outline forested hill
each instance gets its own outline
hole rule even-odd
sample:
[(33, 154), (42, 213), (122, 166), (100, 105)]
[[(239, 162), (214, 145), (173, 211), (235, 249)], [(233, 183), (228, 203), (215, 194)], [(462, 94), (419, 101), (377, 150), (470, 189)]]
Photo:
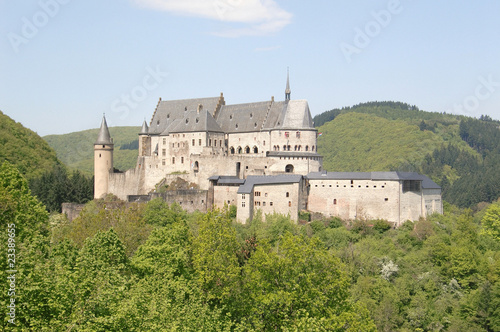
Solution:
[(500, 197), (500, 178), (497, 173), (500, 168), (500, 122), (483, 115), (478, 119), (462, 116), (421, 111), (418, 107), (398, 102), (370, 102), (340, 109), (334, 109), (320, 114), (314, 117), (314, 122), (321, 134), (318, 140), (318, 152), (324, 156), (324, 168), (329, 171), (382, 171), (395, 170), (420, 172), (429, 176), (443, 187), (443, 195), (445, 200), (463, 207), (471, 207), (481, 202), (492, 202)]
[[(93, 175), (93, 146), (98, 134), (99, 129), (92, 129), (61, 135), (49, 135), (43, 137), (48, 143), (57, 153), (58, 158), (62, 161), (69, 167), (83, 172), (89, 175)], [(114, 141), (114, 167), (121, 170), (126, 170), (135, 167), (138, 153), (138, 134), (141, 127), (109, 127), (110, 134)]]
[(0, 111), (0, 165), (5, 161), (7, 161), (16, 167), (26, 178), (31, 179), (40, 175), (46, 171), (50, 170), (56, 165), (60, 164), (56, 156), (56, 152), (39, 136), (34, 132), (24, 127)]

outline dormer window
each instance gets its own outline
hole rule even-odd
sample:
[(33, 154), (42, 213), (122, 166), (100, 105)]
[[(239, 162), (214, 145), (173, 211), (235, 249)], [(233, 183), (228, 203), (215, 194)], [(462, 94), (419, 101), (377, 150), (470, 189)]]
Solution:
[(253, 118), (253, 113), (250, 113), (250, 118)]
[(185, 111), (187, 111), (187, 105), (184, 110)]
[(196, 118), (195, 122), (196, 120), (196, 123), (199, 123), (199, 118)]
[(233, 115), (230, 115), (229, 118), (231, 121), (233, 117)]
[(185, 121), (187, 125), (189, 121), (189, 120), (190, 119), (186, 119)]

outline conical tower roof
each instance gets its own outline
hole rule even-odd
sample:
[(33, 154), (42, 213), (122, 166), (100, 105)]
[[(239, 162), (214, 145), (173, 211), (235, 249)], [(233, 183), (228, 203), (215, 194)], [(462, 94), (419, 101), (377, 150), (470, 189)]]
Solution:
[(140, 131), (139, 135), (144, 135), (148, 134), (149, 130), (148, 126), (146, 122), (146, 121), (145, 119), (142, 125), (141, 131)]
[(113, 144), (113, 142), (110, 135), (106, 120), (104, 114), (103, 117), (101, 124), (99, 133), (96, 141), (93, 145), (109, 145)]

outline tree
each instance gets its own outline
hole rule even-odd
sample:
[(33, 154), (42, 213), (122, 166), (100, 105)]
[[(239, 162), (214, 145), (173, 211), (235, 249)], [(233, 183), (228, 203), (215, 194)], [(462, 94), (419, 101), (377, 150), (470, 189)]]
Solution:
[(494, 203), (488, 208), (482, 220), (482, 229), (481, 233), (490, 235), (498, 241), (500, 241), (500, 203)]
[(374, 331), (375, 327), (364, 310), (349, 301), (349, 283), (339, 259), (332, 256), (323, 248), (319, 239), (315, 238), (309, 239), (287, 233), (272, 247), (268, 245), (259, 246), (244, 268), (243, 273), (244, 288), (240, 305), (245, 306), (242, 322), (246, 329), (261, 330), (280, 330), (284, 328), (294, 329), (294, 326), (301, 326), (305, 323), (319, 326), (325, 330), (343, 330), (347, 326), (364, 326), (359, 330), (369, 331)]
[(115, 231), (111, 229), (105, 232), (99, 231), (94, 237), (87, 240), (84, 246), (80, 251), (76, 264), (74, 280), (76, 288), (75, 293), (76, 302), (73, 308), (72, 323), (79, 330), (117, 330), (114, 313), (125, 297), (128, 282), (126, 276), (128, 264), (125, 248)]
[(238, 289), (238, 285), (240, 273), (240, 268), (238, 262), (238, 256), (239, 246), (236, 237), (236, 233), (233, 227), (227, 210), (220, 210), (216, 209), (209, 212), (199, 220), (198, 236), (193, 239), (193, 265), (195, 269), (195, 278), (207, 301), (212, 304), (216, 305), (223, 304), (229, 304), (235, 296)]

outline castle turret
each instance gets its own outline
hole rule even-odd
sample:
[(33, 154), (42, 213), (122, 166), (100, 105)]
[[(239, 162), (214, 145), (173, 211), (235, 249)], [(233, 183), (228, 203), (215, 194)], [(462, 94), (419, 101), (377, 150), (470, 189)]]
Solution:
[(114, 146), (112, 138), (110, 136), (109, 130), (106, 122), (105, 115), (103, 117), (99, 133), (96, 141), (94, 144), (94, 198), (101, 198), (108, 193), (108, 187), (109, 175), (113, 170), (113, 152)]
[(145, 120), (144, 119), (141, 130), (139, 134), (139, 156), (146, 156), (150, 155), (151, 138), (149, 136), (149, 128)]

